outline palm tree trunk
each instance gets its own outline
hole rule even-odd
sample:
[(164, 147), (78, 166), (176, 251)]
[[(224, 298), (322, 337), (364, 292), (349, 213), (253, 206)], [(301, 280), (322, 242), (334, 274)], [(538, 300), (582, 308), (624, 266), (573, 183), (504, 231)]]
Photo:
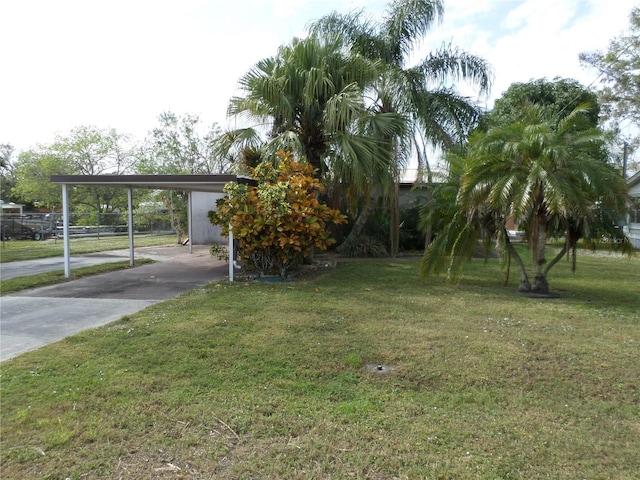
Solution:
[(425, 251), (428, 248), (432, 241), (433, 237), (433, 229), (431, 225), (429, 224), (425, 233), (425, 238), (424, 247)]
[(509, 256), (514, 259), (519, 268), (521, 277), (519, 286), (517, 291), (524, 292), (528, 292), (532, 290), (532, 286), (528, 278), (525, 265), (514, 246), (510, 241), (507, 234), (506, 229), (504, 233), (506, 238), (505, 243)]
[(562, 259), (569, 250), (570, 248), (567, 241), (563, 247), (561, 251), (552, 259), (544, 270), (543, 275), (546, 277), (550, 269)]
[[(573, 249), (575, 249), (576, 244), (580, 237), (579, 232), (575, 229), (569, 227), (566, 232), (566, 240), (565, 244), (563, 248), (554, 258), (547, 266), (544, 271), (544, 276), (546, 277), (551, 269), (556, 264), (567, 254)], [(574, 255), (574, 265), (572, 266), (572, 270), (575, 271), (575, 253)]]
[(510, 273), (511, 263), (511, 255), (508, 251), (507, 254), (507, 267), (506, 272), (504, 285), (505, 287), (508, 286), (509, 282)]
[(390, 213), (390, 253), (393, 257), (397, 256), (399, 252), (400, 230), (400, 216), (399, 193), (399, 182), (397, 179), (394, 183), (394, 192), (391, 200)]
[[(429, 174), (426, 192), (427, 204), (432, 204), (434, 200), (433, 191), (433, 184), (431, 175), (429, 170)], [(425, 233), (425, 241), (424, 245), (426, 251), (433, 239), (433, 227), (431, 222), (428, 223)]]
[(373, 192), (369, 193), (371, 194), (365, 196), (365, 200), (362, 208), (357, 218), (356, 219), (350, 232), (345, 240), (345, 242), (351, 241), (361, 235), (364, 228), (373, 208), (374, 203), (376, 198)]
[(547, 222), (544, 212), (542, 212), (537, 215), (536, 224), (536, 240), (534, 248), (534, 259), (536, 272), (532, 288), (535, 293), (549, 294), (549, 287), (543, 266), (546, 262), (545, 255)]

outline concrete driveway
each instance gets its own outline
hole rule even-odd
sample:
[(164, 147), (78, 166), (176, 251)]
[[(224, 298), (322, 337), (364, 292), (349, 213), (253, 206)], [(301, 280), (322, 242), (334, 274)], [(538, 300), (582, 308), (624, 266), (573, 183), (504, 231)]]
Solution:
[[(20, 292), (0, 298), (0, 361), (4, 361), (27, 351), (33, 350), (89, 328), (95, 328), (141, 310), (150, 305), (171, 298), (198, 287), (228, 278), (228, 264), (215, 260), (209, 253), (207, 246), (194, 246), (192, 255), (186, 246), (169, 246), (165, 247), (140, 247), (135, 250), (136, 258), (153, 258), (156, 263), (84, 278), (56, 285)], [(22, 271), (21, 275), (37, 273), (49, 270), (63, 269), (63, 260), (44, 259), (39, 266), (31, 260), (28, 266), (21, 262), (2, 264), (0, 272), (3, 278), (9, 278), (13, 271)], [(81, 256), (88, 260), (72, 259), (72, 269), (79, 266), (128, 259), (128, 249)]]
[[(64, 270), (64, 261), (63, 257), (52, 257), (48, 258), (23, 261), (19, 261), (4, 263), (0, 263), (0, 277), (3, 279), (8, 279), (20, 276), (32, 275), (55, 270)], [(112, 262), (128, 260), (128, 250), (106, 252), (70, 257), (70, 265), (72, 270), (83, 267)]]

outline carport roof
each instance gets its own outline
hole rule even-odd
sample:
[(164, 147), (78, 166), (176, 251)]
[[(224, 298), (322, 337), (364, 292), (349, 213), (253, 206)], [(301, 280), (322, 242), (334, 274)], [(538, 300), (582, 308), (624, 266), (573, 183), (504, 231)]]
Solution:
[(175, 190), (222, 193), (225, 183), (232, 182), (250, 184), (254, 184), (255, 180), (248, 177), (235, 175), (180, 174), (171, 174), (169, 175), (54, 175), (50, 177), (50, 182), (58, 184), (79, 185), (113, 187), (155, 189), (160, 190)]

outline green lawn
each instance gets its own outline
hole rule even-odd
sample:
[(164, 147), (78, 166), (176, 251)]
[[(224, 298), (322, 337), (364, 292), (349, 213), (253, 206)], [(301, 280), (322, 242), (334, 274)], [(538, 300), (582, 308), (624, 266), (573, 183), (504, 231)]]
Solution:
[[(63, 239), (49, 239), (44, 241), (14, 240), (2, 242), (0, 248), (0, 262), (7, 262), (59, 256), (63, 256)], [(125, 249), (129, 248), (128, 236), (110, 236), (82, 238), (70, 238), (70, 250), (72, 255), (119, 249)], [(176, 244), (177, 237), (173, 234), (154, 235), (150, 234), (134, 235), (134, 245), (138, 247)]]
[(588, 255), (580, 257), (575, 276), (565, 261), (552, 270), (549, 283), (561, 298), (539, 299), (518, 296), (515, 284), (503, 288), (503, 273), (495, 260), (470, 263), (459, 287), (448, 285), (441, 279), (419, 280), (416, 260), (378, 260), (341, 262), (335, 270), (299, 282), (214, 284), (152, 307), (108, 326), (83, 333), (2, 364), (2, 478), (42, 478), (170, 478), (174, 479), (307, 478), (554, 479), (558, 478), (637, 479), (640, 472), (640, 294), (640, 259)]

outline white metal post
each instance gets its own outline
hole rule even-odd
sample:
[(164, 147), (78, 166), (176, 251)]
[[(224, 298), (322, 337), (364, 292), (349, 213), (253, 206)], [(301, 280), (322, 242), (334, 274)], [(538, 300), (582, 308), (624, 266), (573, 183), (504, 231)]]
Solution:
[(132, 188), (128, 188), (128, 230), (129, 246), (130, 262), (130, 266), (133, 267), (134, 265), (134, 238), (133, 209), (132, 192)]
[(189, 249), (189, 253), (192, 254), (193, 252), (193, 243), (192, 220), (192, 193), (190, 190), (188, 193), (188, 233)]
[(64, 260), (64, 274), (66, 278), (69, 278), (71, 273), (70, 266), (70, 249), (69, 226), (69, 221), (68, 188), (67, 184), (62, 184), (62, 196), (63, 218), (63, 238)]
[(229, 241), (228, 246), (228, 253), (229, 275), (229, 281), (232, 282), (234, 281), (234, 251), (233, 245), (234, 241), (233, 236), (232, 227), (233, 226), (229, 225), (229, 233), (228, 237)]

